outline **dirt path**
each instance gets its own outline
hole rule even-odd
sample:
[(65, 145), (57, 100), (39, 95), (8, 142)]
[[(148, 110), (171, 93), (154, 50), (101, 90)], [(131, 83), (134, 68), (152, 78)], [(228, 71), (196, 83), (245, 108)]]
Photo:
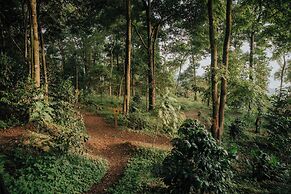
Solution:
[(93, 186), (91, 190), (87, 193), (94, 194), (101, 194), (105, 193), (108, 188), (118, 181), (129, 159), (134, 148), (138, 146), (149, 147), (157, 147), (161, 149), (170, 149), (170, 141), (167, 137), (161, 136), (153, 137), (149, 135), (138, 133), (122, 130), (115, 129), (105, 122), (103, 118), (99, 116), (93, 115), (89, 113), (84, 113), (83, 115), (85, 123), (89, 136), (89, 140), (87, 143), (87, 145), (92, 154), (97, 155), (107, 160), (109, 164), (109, 169), (107, 173), (103, 178), (99, 184)]

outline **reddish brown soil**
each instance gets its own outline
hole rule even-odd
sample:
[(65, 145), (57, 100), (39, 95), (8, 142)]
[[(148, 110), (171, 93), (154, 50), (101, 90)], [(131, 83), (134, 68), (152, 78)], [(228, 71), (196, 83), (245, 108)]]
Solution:
[(115, 183), (119, 179), (122, 174), (123, 170), (127, 163), (129, 159), (134, 148), (138, 146), (149, 147), (157, 147), (161, 149), (170, 149), (170, 141), (167, 137), (161, 136), (154, 137), (152, 136), (140, 133), (137, 133), (130, 131), (115, 129), (105, 122), (103, 118), (93, 115), (89, 113), (84, 113), (83, 115), (86, 127), (90, 138), (87, 144), (88, 147), (94, 155), (97, 155), (107, 160), (109, 164), (109, 169), (107, 173), (104, 177), (99, 184), (93, 186), (91, 190), (86, 193), (94, 193), (99, 194), (106, 193), (106, 190)]
[(0, 150), (3, 151), (7, 151), (6, 147), (7, 148), (13, 147), (13, 145), (18, 144), (20, 139), (23, 137), (24, 131), (25, 133), (24, 127), (15, 127), (13, 128), (12, 128), (4, 130), (0, 130)]

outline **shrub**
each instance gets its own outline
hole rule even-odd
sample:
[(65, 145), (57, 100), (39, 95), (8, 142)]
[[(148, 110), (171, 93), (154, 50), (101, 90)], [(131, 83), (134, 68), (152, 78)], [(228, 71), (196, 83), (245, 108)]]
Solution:
[(52, 151), (60, 154), (65, 153), (69, 151), (83, 151), (84, 144), (88, 138), (85, 129), (84, 123), (82, 117), (79, 113), (75, 111), (73, 107), (70, 103), (63, 101), (56, 101), (49, 104), (40, 100), (35, 102), (35, 104), (32, 109), (30, 120), (35, 124), (35, 130), (30, 133), (30, 140), (24, 143), (40, 150), (45, 151)]
[(291, 136), (290, 138), (291, 130), (291, 103), (289, 95), (287, 91), (282, 91), (282, 92), (281, 96), (274, 96), (272, 99), (272, 105), (268, 112), (265, 116), (265, 118), (267, 122), (265, 127), (267, 128), (269, 135), (269, 140), (273, 145), (273, 147), (277, 149), (280, 153), (290, 156), (291, 152)]
[(158, 113), (158, 117), (161, 121), (163, 126), (162, 129), (167, 133), (171, 134), (175, 134), (177, 131), (177, 130), (183, 119), (182, 115), (180, 112), (180, 107), (175, 107), (174, 105), (177, 99), (170, 97), (169, 91), (168, 93), (167, 91), (165, 95), (162, 95), (162, 98), (158, 107), (159, 112)]
[(212, 192), (217, 193), (225, 193), (230, 189), (232, 173), (230, 169), (230, 160), (227, 151), (217, 144), (217, 142), (212, 137), (198, 121), (190, 120), (186, 120), (179, 129), (178, 132), (179, 137), (172, 140), (173, 148), (170, 154), (165, 159), (163, 163), (163, 172), (162, 174), (165, 184), (169, 186), (170, 192), (175, 193), (208, 193)]
[(240, 137), (244, 134), (245, 126), (246, 126), (245, 122), (244, 122), (238, 118), (236, 118), (231, 124), (229, 127), (229, 131), (230, 135), (233, 139), (235, 139), (242, 138)]
[(134, 112), (130, 113), (126, 116), (126, 120), (127, 126), (128, 127), (135, 130), (139, 130), (152, 129), (153, 127), (154, 126), (150, 124), (153, 122), (151, 122), (149, 113), (144, 113), (137, 111), (139, 112)]
[(130, 108), (130, 112), (135, 112), (141, 110), (142, 106), (142, 100), (141, 96), (137, 95), (135, 95), (132, 100), (132, 102)]
[(8, 163), (14, 166), (14, 170), (9, 174), (11, 175), (5, 177), (5, 182), (9, 189), (10, 193), (60, 193), (81, 193), (89, 190), (92, 185), (99, 182), (106, 172), (107, 166), (105, 162), (101, 160), (95, 160), (87, 158), (83, 156), (69, 155), (58, 156), (46, 155), (40, 155), (34, 156), (22, 150), (20, 150), (12, 155), (12, 160)]
[(285, 169), (284, 165), (282, 165), (276, 157), (272, 155), (268, 155), (268, 154), (261, 151), (259, 151), (259, 153), (255, 155), (255, 156), (252, 163), (253, 167), (253, 177), (258, 178), (256, 179), (260, 181), (264, 180), (281, 181), (286, 176), (284, 173)]

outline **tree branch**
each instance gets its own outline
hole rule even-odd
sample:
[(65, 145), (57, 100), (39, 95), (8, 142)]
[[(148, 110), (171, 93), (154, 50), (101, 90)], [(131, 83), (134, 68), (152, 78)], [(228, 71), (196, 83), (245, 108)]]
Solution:
[(142, 0), (143, 3), (145, 7), (149, 6), (147, 5), (147, 1), (146, 0)]
[(153, 43), (154, 45), (157, 38), (160, 25), (160, 23), (156, 25), (153, 30), (152, 35), (152, 36)]
[(145, 48), (147, 51), (148, 47), (144, 41), (136, 26), (136, 25), (132, 23), (132, 25), (134, 28), (134, 29), (142, 43), (142, 44)]

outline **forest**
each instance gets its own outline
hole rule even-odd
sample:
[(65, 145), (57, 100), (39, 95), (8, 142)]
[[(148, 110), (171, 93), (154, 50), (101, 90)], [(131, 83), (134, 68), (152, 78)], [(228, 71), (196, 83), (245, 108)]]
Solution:
[(0, 0), (0, 194), (70, 194), (74, 193), (91, 194), (254, 194), (291, 194), (291, 6), (290, 0)]

